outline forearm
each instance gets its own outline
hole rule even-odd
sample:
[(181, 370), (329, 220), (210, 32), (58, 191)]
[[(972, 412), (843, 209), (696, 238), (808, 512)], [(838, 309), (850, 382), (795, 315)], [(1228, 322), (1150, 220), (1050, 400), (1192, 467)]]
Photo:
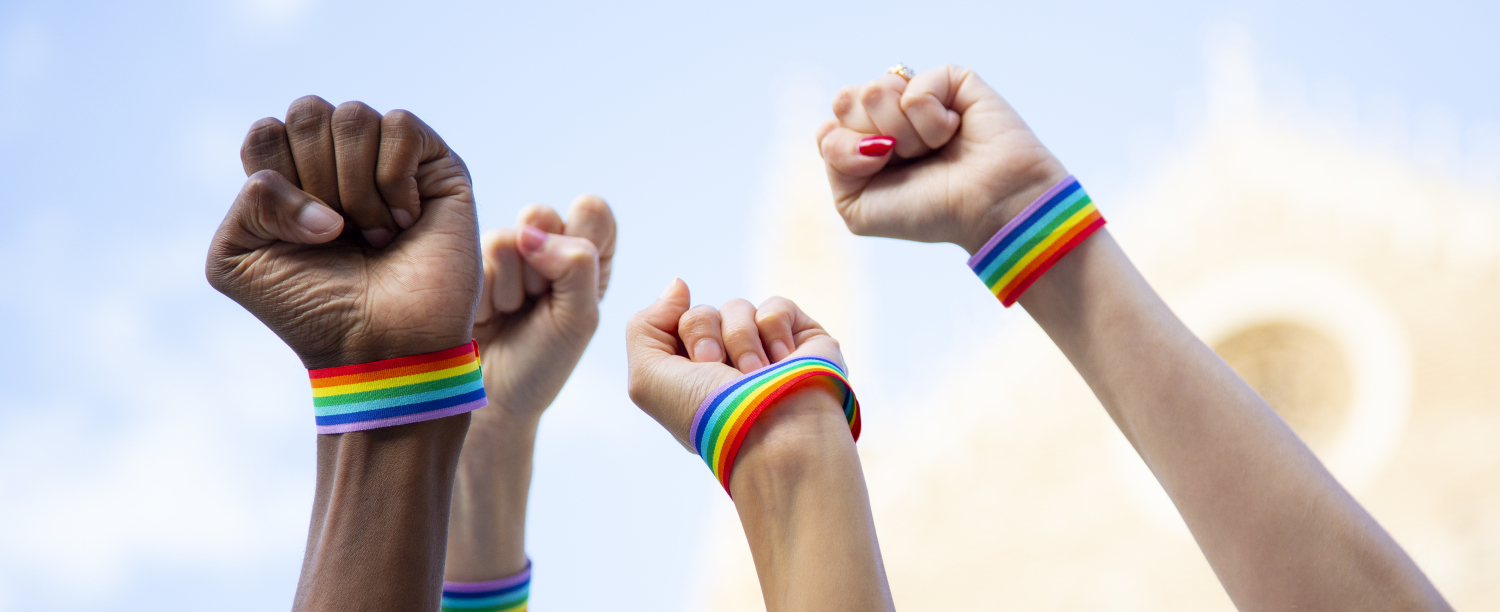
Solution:
[(413, 424), (343, 434), (318, 436), (318, 471), (312, 522), (294, 610), (347, 610), (436, 611), (441, 587), (449, 503), (454, 474), (470, 417), (466, 414)]
[(465, 444), (460, 468), (454, 484), (445, 580), (452, 582), (477, 582), (493, 580), (513, 575), (523, 570), (527, 561), (525, 550), (525, 521), (538, 421), (533, 418), (515, 417), (496, 405), (476, 412)]
[(826, 389), (813, 386), (791, 394), (761, 416), (745, 438), (729, 485), (752, 553), (769, 612), (893, 610), (859, 458), (840, 405)]
[(1326, 470), (1305, 445), (1259, 396), (1179, 321), (1135, 269), (1107, 231), (1101, 231), (1062, 259), (1021, 298), (1021, 303), (1072, 362), (1169, 494), (1233, 600), (1241, 609), (1446, 608), (1446, 604), (1400, 548)]

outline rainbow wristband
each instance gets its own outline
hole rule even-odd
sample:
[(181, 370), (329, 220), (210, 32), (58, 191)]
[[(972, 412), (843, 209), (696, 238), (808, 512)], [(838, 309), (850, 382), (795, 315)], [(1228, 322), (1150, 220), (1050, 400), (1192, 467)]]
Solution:
[(1074, 177), (1070, 175), (1043, 194), (1002, 228), (985, 246), (968, 261), (969, 266), (1001, 301), (1006, 308), (1012, 306), (1024, 291), (1065, 255), (1106, 223), (1088, 195)]
[(313, 370), (309, 370), (313, 391), (317, 434), (337, 434), (425, 421), (465, 413), (487, 405), (476, 345), (472, 340), (469, 344), (438, 352), (361, 364)]
[(858, 402), (841, 368), (831, 361), (818, 357), (800, 357), (764, 367), (727, 384), (714, 392), (699, 406), (690, 431), (690, 443), (708, 465), (723, 488), (728, 492), (731, 471), (740, 446), (754, 422), (773, 402), (805, 381), (819, 377), (827, 377), (838, 383), (844, 390), (844, 412), (854, 438), (857, 442), (861, 429), (861, 421)]
[(531, 562), (528, 557), (526, 568), (519, 573), (509, 577), (491, 581), (467, 583), (459, 582), (444, 582), (441, 601), (441, 611), (446, 612), (526, 612), (529, 596), (529, 584), (531, 576)]

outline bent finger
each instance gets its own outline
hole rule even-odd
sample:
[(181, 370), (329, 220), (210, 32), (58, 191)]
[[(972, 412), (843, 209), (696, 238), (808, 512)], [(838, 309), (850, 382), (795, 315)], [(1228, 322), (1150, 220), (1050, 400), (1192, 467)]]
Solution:
[(598, 251), (592, 242), (582, 238), (557, 234), (548, 234), (534, 227), (523, 226), (517, 230), (517, 246), (528, 267), (540, 274), (550, 285), (550, 303), (569, 324), (569, 329), (584, 330), (591, 336), (598, 319)]
[(901, 107), (902, 93), (907, 85), (905, 80), (895, 75), (887, 75), (867, 84), (860, 90), (860, 102), (876, 128), (878, 134), (895, 138), (895, 153), (904, 158), (913, 158), (918, 157), (930, 151), (903, 112)]
[(721, 330), (722, 321), (719, 311), (710, 306), (700, 305), (684, 312), (679, 321), (677, 332), (690, 360), (701, 363), (723, 363), (725, 359), (724, 345)]
[[(528, 226), (536, 228), (547, 234), (559, 234), (563, 233), (565, 225), (560, 215), (552, 208), (543, 204), (533, 203), (523, 208), (518, 215), (517, 227)], [(546, 293), (549, 285), (548, 281), (541, 273), (527, 265), (524, 271), (524, 286), (527, 296), (538, 296)]]
[(335, 107), (319, 96), (309, 95), (297, 99), (289, 106), (286, 117), (287, 137), (293, 159), (297, 167), (301, 188), (337, 211), (343, 211), (338, 189), (335, 149), (331, 126), (331, 118)]
[(487, 279), (493, 278), (492, 285), (485, 294), (495, 312), (505, 314), (514, 312), (522, 306), (524, 300), (523, 277), (522, 273), (524, 262), (516, 244), (516, 231), (510, 228), (499, 228), (486, 233), (482, 240), (482, 249), (486, 271)]
[(369, 244), (376, 248), (383, 248), (393, 240), (398, 229), (378, 188), (375, 179), (380, 150), (381, 128), (381, 114), (362, 102), (353, 101), (340, 104), (332, 115), (332, 130), (335, 146), (338, 192), (345, 212)]
[(416, 176), (422, 163), (440, 158), (450, 153), (446, 145), (431, 127), (409, 111), (397, 109), (385, 114), (380, 121), (380, 141), (375, 174), (376, 185), (398, 227), (404, 230), (410, 228), (421, 216), (421, 193)]
[(241, 155), (242, 165), (247, 177), (263, 170), (270, 170), (278, 173), (294, 186), (300, 186), (295, 164), (287, 138), (287, 130), (285, 124), (274, 118), (267, 117), (255, 122), (248, 131), (241, 147)]
[(950, 65), (924, 72), (914, 77), (901, 96), (900, 105), (906, 117), (926, 146), (936, 149), (945, 145), (957, 131), (960, 123), (960, 113), (949, 108), (953, 101), (957, 86), (953, 79), (964, 73), (955, 74)]
[(589, 194), (584, 194), (575, 199), (569, 210), (564, 231), (564, 235), (580, 237), (589, 240), (597, 247), (599, 259), (598, 282), (597, 290), (599, 300), (603, 298), (608, 286), (612, 269), (612, 259), (616, 248), (617, 232), (616, 220), (608, 204), (600, 197)]
[(720, 309), (722, 324), (722, 339), (730, 363), (743, 373), (750, 373), (770, 363), (760, 341), (760, 336), (755, 322), (756, 308), (746, 300), (736, 299), (725, 303)]
[(772, 362), (778, 362), (786, 358), (798, 348), (794, 330), (799, 326), (806, 327), (806, 322), (801, 320), (808, 318), (795, 303), (784, 297), (774, 296), (764, 301), (756, 311), (756, 324), (762, 341)]
[(865, 178), (872, 176), (884, 168), (891, 158), (890, 151), (893, 140), (882, 149), (869, 147), (873, 143), (879, 143), (887, 137), (854, 131), (845, 127), (837, 127), (825, 133), (820, 142), (820, 151), (825, 161), (830, 169), (848, 177)]
[(841, 126), (866, 133), (877, 133), (878, 129), (865, 110), (859, 99), (862, 86), (858, 85), (851, 85), (840, 89), (835, 96), (832, 105), (832, 109)]

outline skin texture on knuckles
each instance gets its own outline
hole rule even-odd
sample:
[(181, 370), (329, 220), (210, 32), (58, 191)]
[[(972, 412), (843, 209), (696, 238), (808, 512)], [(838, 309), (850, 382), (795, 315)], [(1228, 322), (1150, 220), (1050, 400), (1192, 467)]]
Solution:
[[(475, 206), (467, 171), (462, 162), (430, 128), (412, 115), (380, 138), (334, 143), (331, 157), (318, 152), (319, 113), (332, 108), (320, 99), (304, 98), (294, 103), (287, 117), (295, 132), (274, 118), (254, 123), (240, 152), (249, 178), (218, 231), (210, 248), (206, 271), (211, 285), (253, 313), (296, 352), (307, 368), (320, 368), (444, 350), (468, 342), (477, 303), (481, 274)], [(376, 249), (361, 238), (349, 235), (355, 226), (345, 213), (341, 235), (311, 235), (282, 220), (314, 203), (336, 212), (340, 208), (301, 187), (314, 184), (337, 203), (340, 170), (336, 161), (341, 146), (352, 147), (345, 156), (373, 160), (408, 172), (387, 172), (388, 178), (415, 187), (420, 217), (384, 248)], [(420, 143), (380, 156), (386, 137)], [(357, 175), (366, 193), (379, 193), (375, 171)]]

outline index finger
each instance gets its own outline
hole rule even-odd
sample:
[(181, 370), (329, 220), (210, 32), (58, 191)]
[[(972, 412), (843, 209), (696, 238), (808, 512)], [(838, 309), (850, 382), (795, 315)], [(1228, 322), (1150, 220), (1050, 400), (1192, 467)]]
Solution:
[(274, 118), (268, 117), (256, 121), (247, 133), (241, 148), (242, 165), (247, 177), (263, 170), (274, 170), (294, 186), (301, 187), (300, 182), (288, 140), (287, 129), (283, 122)]

